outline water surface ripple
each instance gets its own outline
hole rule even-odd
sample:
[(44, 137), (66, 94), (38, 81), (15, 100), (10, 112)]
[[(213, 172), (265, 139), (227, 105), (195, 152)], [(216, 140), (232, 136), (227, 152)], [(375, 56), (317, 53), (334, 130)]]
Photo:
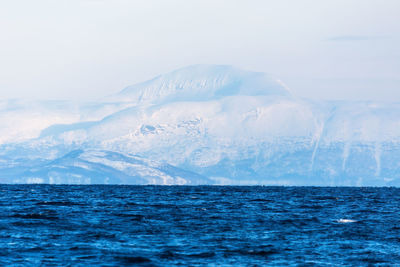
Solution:
[(84, 266), (93, 265), (112, 266), (131, 265), (154, 266), (179, 265), (185, 266), (222, 265), (297, 265), (314, 266), (351, 265), (371, 265), (390, 266), (400, 264), (400, 188), (337, 188), (289, 187), (159, 186), (104, 186), (0, 185), (0, 265), (38, 265), (47, 266), (62, 265)]

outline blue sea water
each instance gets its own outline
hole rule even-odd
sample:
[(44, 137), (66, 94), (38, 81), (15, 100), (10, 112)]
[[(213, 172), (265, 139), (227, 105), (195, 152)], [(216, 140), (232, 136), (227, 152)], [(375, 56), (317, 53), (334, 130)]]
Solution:
[(285, 266), (290, 265), (319, 266), (352, 265), (361, 266), (374, 265), (385, 266), (400, 265), (400, 188), (353, 188), (287, 187), (163, 186), (109, 186), (1, 185), (0, 190), (0, 265), (85, 266), (91, 265), (114, 266), (132, 265), (153, 266), (169, 266), (173, 265), (190, 266), (216, 265)]

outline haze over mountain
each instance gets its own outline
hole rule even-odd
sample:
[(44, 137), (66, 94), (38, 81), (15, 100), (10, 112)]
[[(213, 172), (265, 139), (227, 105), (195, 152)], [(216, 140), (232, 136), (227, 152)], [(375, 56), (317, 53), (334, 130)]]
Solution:
[(216, 65), (196, 65), (180, 69), (145, 82), (127, 87), (119, 93), (91, 103), (53, 102), (28, 102), (20, 100), (1, 101), (0, 110), (0, 181), (10, 183), (42, 182), (49, 183), (221, 184), (316, 185), (399, 185), (400, 157), (400, 103), (387, 104), (367, 102), (316, 102), (294, 96), (283, 82), (266, 74), (240, 70), (230, 66)]

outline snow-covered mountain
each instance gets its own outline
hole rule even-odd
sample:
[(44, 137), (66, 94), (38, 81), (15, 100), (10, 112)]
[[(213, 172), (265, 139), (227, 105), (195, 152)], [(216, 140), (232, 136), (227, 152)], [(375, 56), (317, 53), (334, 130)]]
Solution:
[[(0, 100), (0, 145), (11, 143), (18, 143), (36, 138), (44, 134), (47, 135), (52, 128), (57, 128), (57, 125), (68, 125), (81, 122), (85, 124), (89, 122), (100, 120), (106, 116), (131, 106), (131, 103), (112, 102), (90, 103), (74, 103), (66, 101), (38, 101), (14, 99), (12, 100)], [(47, 128), (49, 130), (43, 132)]]
[(38, 183), (61, 184), (142, 184), (179, 185), (187, 185), (206, 184), (212, 182), (208, 179), (200, 175), (174, 167), (165, 163), (161, 163), (145, 159), (135, 156), (108, 151), (98, 150), (74, 150), (62, 157), (57, 159), (28, 166), (20, 165), (0, 170), (0, 179), (9, 183)]
[(136, 103), (139, 105), (150, 104), (159, 104), (180, 101), (204, 101), (223, 98), (223, 97), (237, 95), (280, 95), (287, 96), (289, 93), (282, 83), (264, 73), (244, 71), (230, 66), (216, 65), (194, 65), (174, 71), (165, 75), (161, 75), (149, 81), (135, 85), (127, 87), (116, 96), (112, 98), (119, 101), (124, 101)]
[[(140, 173), (129, 174), (111, 165), (103, 164), (114, 152), (119, 156), (119, 166), (131, 158), (122, 155), (137, 155), (141, 159), (167, 164), (189, 172), (179, 176), (189, 184), (211, 183), (226, 184), (338, 185), (400, 185), (400, 104), (357, 102), (315, 102), (293, 96), (282, 82), (262, 73), (244, 71), (228, 66), (196, 65), (165, 74), (146, 82), (128, 87), (118, 94), (95, 103), (75, 105), (67, 102), (58, 105), (46, 103), (23, 103), (12, 109), (9, 102), (4, 102), (0, 111), (0, 122), (8, 127), (0, 129), (1, 148), (0, 166), (20, 166), (19, 162), (30, 162), (30, 170), (20, 177), (36, 177), (38, 181), (51, 182), (49, 173), (59, 173), (57, 183), (86, 182), (88, 177), (101, 177), (96, 182), (106, 181), (118, 183), (164, 183), (166, 175), (170, 175), (167, 184), (179, 184), (181, 180), (166, 172), (151, 176), (154, 181)], [(70, 167), (87, 155), (95, 155), (96, 161), (89, 160), (92, 172)], [(39, 112), (29, 113), (26, 108), (33, 105)], [(77, 155), (75, 150), (93, 152), (82, 152), (71, 160), (71, 155)], [(82, 181), (65, 177), (82, 177)], [(94, 165), (103, 158), (102, 166)], [(42, 123), (34, 123), (36, 118)], [(37, 173), (31, 170), (38, 167)], [(61, 162), (55, 167), (54, 162)]]

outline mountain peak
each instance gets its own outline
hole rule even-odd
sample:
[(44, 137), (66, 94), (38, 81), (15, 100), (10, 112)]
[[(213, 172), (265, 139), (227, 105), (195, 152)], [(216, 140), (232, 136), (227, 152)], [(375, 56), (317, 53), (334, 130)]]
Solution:
[(170, 101), (200, 101), (218, 99), (226, 96), (241, 95), (272, 95), (289, 96), (290, 94), (286, 88), (279, 81), (274, 79), (265, 73), (246, 71), (227, 65), (192, 65), (158, 76), (151, 80), (127, 87), (116, 96), (123, 100), (136, 102), (137, 104), (146, 103), (157, 104)]

